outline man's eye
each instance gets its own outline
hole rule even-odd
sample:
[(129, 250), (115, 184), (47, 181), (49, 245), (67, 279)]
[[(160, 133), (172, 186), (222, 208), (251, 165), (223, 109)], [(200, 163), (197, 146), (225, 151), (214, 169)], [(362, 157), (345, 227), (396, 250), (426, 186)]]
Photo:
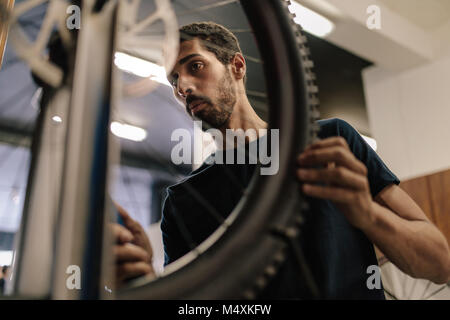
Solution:
[(197, 63), (193, 63), (191, 66), (191, 68), (193, 71), (197, 71), (202, 69), (203, 68), (203, 64), (199, 62), (195, 62)]

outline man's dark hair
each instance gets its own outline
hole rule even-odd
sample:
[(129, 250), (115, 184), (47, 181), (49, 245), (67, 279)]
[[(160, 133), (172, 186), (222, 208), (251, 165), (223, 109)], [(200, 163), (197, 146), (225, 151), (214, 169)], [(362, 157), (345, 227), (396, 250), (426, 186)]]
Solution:
[[(203, 47), (210, 52), (214, 53), (218, 60), (222, 62), (226, 66), (230, 64), (236, 53), (242, 53), (238, 40), (232, 32), (223, 26), (213, 22), (196, 22), (183, 26), (179, 29), (180, 35), (180, 43), (197, 38), (199, 38)], [(246, 81), (246, 76), (244, 79), (244, 84)]]
[(2, 268), (2, 272), (5, 273), (6, 273), (7, 269), (8, 271), (9, 266), (8, 265), (4, 265)]

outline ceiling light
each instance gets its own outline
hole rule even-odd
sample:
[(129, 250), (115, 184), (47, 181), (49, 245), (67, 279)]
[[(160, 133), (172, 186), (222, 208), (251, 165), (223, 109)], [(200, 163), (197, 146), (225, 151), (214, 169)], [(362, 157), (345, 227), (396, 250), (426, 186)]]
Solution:
[(289, 8), (290, 12), (295, 14), (294, 22), (302, 26), (304, 30), (318, 37), (324, 37), (331, 33), (334, 29), (334, 24), (329, 20), (323, 16), (301, 5), (295, 1), (291, 1)]
[(128, 73), (130, 73), (143, 78), (149, 78), (162, 84), (169, 86), (171, 86), (167, 78), (166, 71), (164, 67), (158, 65), (142, 59), (120, 52), (115, 52), (115, 65), (120, 69)]
[(58, 123), (61, 123), (62, 122), (62, 118), (58, 116), (54, 116), (53, 115), (52, 120)]
[(133, 141), (140, 142), (144, 140), (147, 136), (147, 131), (141, 128), (134, 126), (117, 122), (112, 122), (111, 125), (111, 132), (118, 137)]
[(1, 250), (0, 253), (0, 266), (6, 265), (10, 266), (12, 262), (13, 255), (13, 251), (9, 250), (3, 251), (5, 250)]

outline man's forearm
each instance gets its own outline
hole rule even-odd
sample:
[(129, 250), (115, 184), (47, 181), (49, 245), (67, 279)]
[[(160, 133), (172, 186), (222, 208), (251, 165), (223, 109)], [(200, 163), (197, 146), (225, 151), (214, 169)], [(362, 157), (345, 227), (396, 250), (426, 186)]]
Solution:
[(416, 278), (423, 278), (428, 279), (436, 283), (445, 283), (449, 281), (450, 275), (450, 252), (447, 242), (445, 238), (434, 225), (426, 221), (409, 221), (400, 217), (389, 209), (375, 202), (372, 207), (373, 219), (374, 222), (367, 227), (363, 231), (374, 244), (385, 254), (387, 258), (403, 271), (408, 274)]

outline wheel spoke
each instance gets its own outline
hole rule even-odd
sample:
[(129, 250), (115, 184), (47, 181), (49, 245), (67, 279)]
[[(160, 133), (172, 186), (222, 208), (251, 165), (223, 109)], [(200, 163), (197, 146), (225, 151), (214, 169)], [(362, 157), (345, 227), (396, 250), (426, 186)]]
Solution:
[(37, 38), (35, 42), (32, 46), (34, 53), (40, 56), (46, 48), (50, 38), (53, 29), (55, 25), (55, 16), (57, 16), (59, 12), (58, 13), (57, 2), (51, 1), (48, 8)]
[(234, 3), (239, 2), (239, 0), (225, 0), (213, 4), (202, 6), (198, 8), (194, 9), (190, 9), (177, 14), (177, 16), (183, 16), (201, 12), (206, 11), (212, 9), (218, 8), (224, 6)]

